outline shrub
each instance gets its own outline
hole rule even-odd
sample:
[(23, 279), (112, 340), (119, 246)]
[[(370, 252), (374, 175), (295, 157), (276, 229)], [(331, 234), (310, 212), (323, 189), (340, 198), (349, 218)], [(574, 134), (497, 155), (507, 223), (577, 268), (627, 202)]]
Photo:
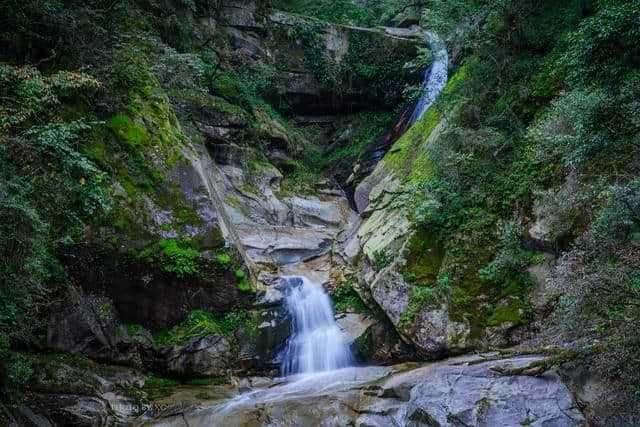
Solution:
[(373, 253), (372, 267), (375, 272), (378, 272), (390, 265), (393, 260), (393, 256), (389, 254), (383, 250), (378, 250)]
[(246, 293), (251, 291), (251, 287), (249, 283), (246, 279), (241, 279), (237, 286), (237, 287), (241, 292)]
[(341, 312), (352, 310), (356, 312), (364, 312), (368, 311), (366, 306), (355, 291), (350, 286), (341, 286), (333, 291), (332, 298), (335, 310)]
[(161, 240), (158, 245), (162, 250), (165, 262), (163, 266), (164, 271), (175, 273), (178, 278), (183, 278), (187, 276), (195, 274), (198, 271), (196, 261), (200, 256), (200, 252), (190, 247), (184, 248), (179, 246), (178, 241), (174, 240)]
[(226, 253), (220, 253), (222, 254), (218, 254), (216, 258), (218, 263), (222, 266), (226, 268), (227, 267), (231, 264), (232, 260), (230, 255)]

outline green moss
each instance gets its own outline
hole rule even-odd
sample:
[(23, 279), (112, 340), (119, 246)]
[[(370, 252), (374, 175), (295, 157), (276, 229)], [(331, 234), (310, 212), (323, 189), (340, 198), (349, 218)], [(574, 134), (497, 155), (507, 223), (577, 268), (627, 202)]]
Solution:
[(156, 331), (153, 335), (155, 342), (161, 345), (169, 345), (181, 343), (191, 338), (217, 333), (221, 333), (220, 327), (213, 314), (200, 310), (193, 310), (187, 314), (187, 320), (169, 330)]
[(128, 168), (125, 164), (120, 163), (116, 166), (118, 181), (121, 185), (129, 197), (134, 198), (139, 192), (136, 185), (130, 176)]
[(226, 268), (231, 264), (232, 260), (231, 256), (227, 253), (221, 253), (217, 255), (216, 259), (218, 263), (222, 266)]
[(239, 96), (240, 90), (237, 84), (237, 79), (231, 75), (223, 72), (218, 74), (212, 84), (212, 89), (214, 93), (228, 100), (236, 100)]
[(91, 145), (87, 146), (82, 149), (82, 153), (90, 159), (102, 167), (108, 166), (106, 155), (107, 154), (105, 141), (101, 138), (97, 138), (91, 141)]
[(332, 299), (335, 311), (340, 312), (350, 311), (359, 312), (368, 312), (368, 309), (355, 291), (349, 286), (340, 286), (333, 291), (332, 295)]
[(154, 340), (161, 345), (170, 345), (183, 343), (189, 339), (214, 334), (223, 335), (235, 345), (235, 339), (233, 332), (248, 321), (248, 317), (246, 311), (240, 310), (230, 312), (221, 318), (216, 317), (213, 313), (197, 309), (189, 312), (185, 320), (181, 323), (168, 330), (164, 330), (156, 331), (153, 335)]
[(157, 388), (162, 388), (174, 386), (179, 384), (178, 381), (163, 377), (158, 376), (154, 374), (149, 374), (146, 379), (145, 386)]
[(147, 143), (150, 139), (150, 137), (145, 128), (144, 128), (136, 123), (129, 117), (123, 114), (120, 114), (113, 117), (106, 122), (107, 127), (112, 130), (120, 142), (126, 146), (132, 152), (138, 151), (139, 147)]
[(444, 253), (442, 249), (433, 236), (427, 229), (424, 228), (412, 233), (408, 241), (403, 255), (406, 261), (404, 265), (400, 266), (399, 270), (407, 283), (416, 283), (427, 284), (436, 282), (443, 259)]
[(138, 252), (137, 256), (136, 256), (138, 260), (149, 263), (153, 262), (155, 254), (155, 252), (153, 248), (144, 248)]
[(106, 318), (110, 318), (111, 316), (112, 305), (109, 303), (104, 303), (100, 308), (100, 316)]
[(516, 298), (512, 298), (507, 305), (496, 308), (487, 321), (487, 326), (498, 326), (508, 322), (514, 325), (518, 325), (524, 322), (522, 314), (524, 311), (524, 307), (522, 301)]
[(144, 329), (141, 325), (137, 324), (120, 324), (117, 332), (119, 336), (123, 336), (125, 331), (130, 337), (133, 337), (138, 336), (143, 334)]
[(394, 258), (392, 254), (390, 254), (383, 250), (378, 250), (373, 253), (372, 262), (372, 267), (375, 272), (379, 272), (388, 266), (392, 263)]
[(545, 254), (540, 252), (536, 253), (532, 253), (530, 256), (530, 264), (535, 265), (539, 265), (544, 263), (545, 259)]
[(448, 284), (448, 281), (441, 281), (434, 285), (413, 286), (409, 303), (404, 313), (400, 316), (399, 326), (402, 327), (408, 326), (414, 319), (416, 315), (422, 311), (439, 308), (446, 304), (450, 297), (451, 293), (451, 289)]
[(247, 293), (251, 291), (251, 287), (249, 283), (246, 279), (241, 279), (237, 286), (237, 288), (242, 292)]
[(127, 229), (127, 223), (126, 219), (122, 218), (116, 218), (112, 223), (113, 227), (118, 230), (123, 231), (126, 229)]
[(143, 389), (147, 395), (150, 400), (153, 400), (161, 398), (170, 396), (171, 394), (170, 388), (177, 386), (179, 382), (175, 380), (159, 376), (151, 373), (147, 375), (147, 377)]
[(158, 244), (159, 248), (162, 249), (163, 261), (163, 270), (170, 272), (175, 273), (178, 278), (182, 278), (197, 273), (197, 266), (196, 261), (200, 256), (200, 252), (188, 246), (188, 244), (183, 241), (179, 242), (175, 240), (169, 240), (163, 239)]
[(434, 172), (432, 167), (428, 162), (426, 158), (426, 152), (421, 150), (423, 144), (441, 120), (441, 113), (434, 108), (431, 108), (408, 130), (396, 142), (392, 148), (383, 159), (384, 164), (387, 169), (394, 171), (406, 179), (413, 181), (432, 177)]
[(235, 208), (239, 210), (242, 210), (244, 207), (241, 202), (230, 194), (228, 194), (227, 197), (227, 199), (231, 205)]

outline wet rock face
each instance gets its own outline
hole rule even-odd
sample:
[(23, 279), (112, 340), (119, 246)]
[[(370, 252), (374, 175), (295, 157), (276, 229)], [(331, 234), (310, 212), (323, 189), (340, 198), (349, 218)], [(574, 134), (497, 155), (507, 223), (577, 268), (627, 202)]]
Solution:
[(49, 322), (47, 342), (49, 347), (56, 350), (82, 354), (95, 360), (127, 364), (138, 366), (142, 365), (142, 358), (134, 344), (125, 338), (120, 336), (117, 331), (118, 323), (117, 312), (111, 300), (104, 297), (89, 296), (85, 297), (74, 291), (72, 296), (73, 302), (69, 307), (55, 311)]
[(235, 334), (239, 346), (236, 365), (240, 368), (255, 372), (262, 372), (279, 369), (280, 363), (280, 356), (291, 333), (291, 318), (283, 305), (276, 305), (251, 311), (249, 315), (251, 319), (250, 323), (239, 328)]
[(491, 367), (514, 368), (521, 367), (543, 360), (544, 356), (512, 357), (494, 361), (484, 361), (475, 357), (457, 358), (421, 366), (403, 365), (388, 368), (374, 367), (353, 369), (343, 373), (333, 373), (322, 379), (322, 387), (312, 379), (302, 380), (298, 386), (294, 383), (267, 386), (253, 393), (251, 398), (230, 405), (223, 411), (214, 402), (186, 410), (181, 414), (138, 424), (172, 426), (221, 426), (304, 425), (332, 426), (336, 425), (381, 426), (517, 426), (522, 425), (567, 427), (585, 425), (585, 420), (567, 388), (556, 373), (549, 371), (539, 376), (514, 376), (498, 374)]
[[(510, 367), (521, 367), (541, 359), (535, 356), (509, 359), (497, 362), (482, 363), (463, 366), (450, 364), (441, 364), (432, 370), (426, 367), (426, 371), (402, 374), (397, 378), (392, 378), (382, 385), (382, 394), (395, 395), (401, 400), (404, 396), (409, 400), (403, 417), (408, 421), (418, 422), (418, 425), (504, 425), (576, 426), (583, 424), (584, 418), (574, 402), (570, 393), (557, 374), (548, 372), (539, 377), (521, 376), (503, 376), (495, 373), (489, 368), (493, 366)], [(372, 425), (384, 425), (375, 422), (376, 416), (371, 416)]]
[(106, 367), (83, 360), (65, 356), (51, 360), (43, 360), (38, 364), (34, 364), (34, 372), (31, 378), (28, 391), (23, 397), (22, 405), (16, 407), (13, 416), (20, 426), (112, 426), (125, 425), (146, 409), (138, 400), (128, 394), (127, 390), (138, 389), (144, 385), (145, 377), (137, 372), (119, 367)]
[[(276, 273), (278, 268), (308, 261), (326, 255), (331, 249), (331, 241), (342, 225), (349, 222), (352, 214), (347, 201), (340, 193), (334, 194), (300, 195), (283, 193), (281, 186), (282, 174), (271, 164), (263, 162), (245, 161), (247, 157), (237, 154), (223, 156), (219, 154), (239, 151), (216, 146), (216, 158), (225, 157), (223, 162), (220, 158), (207, 172), (211, 178), (211, 189), (226, 230), (226, 236), (242, 252), (247, 263), (256, 275), (260, 272)], [(327, 270), (326, 266), (317, 267)]]
[(195, 337), (190, 339), (185, 343), (174, 345), (163, 351), (162, 358), (166, 364), (166, 371), (170, 374), (183, 377), (202, 376), (215, 376), (225, 372), (231, 365), (234, 357), (229, 341), (218, 334), (211, 334), (201, 337)]
[(119, 314), (119, 320), (123, 323), (140, 324), (151, 329), (157, 329), (173, 325), (183, 319), (187, 311), (193, 309), (204, 309), (212, 311), (226, 311), (234, 305), (250, 299), (248, 295), (239, 291), (235, 285), (237, 280), (232, 269), (221, 269), (215, 262), (202, 258), (198, 260), (200, 270), (207, 272), (206, 276), (195, 276), (179, 279), (175, 275), (162, 270), (162, 265), (145, 263), (107, 248), (97, 248), (77, 247), (77, 256), (69, 257), (69, 269), (72, 276), (82, 287), (85, 293), (109, 298)]
[[(396, 84), (396, 78), (404, 73), (402, 66), (396, 67), (395, 74), (386, 76), (385, 83), (389, 90), (384, 93), (372, 94), (375, 82), (363, 79), (355, 73), (342, 73), (341, 68), (348, 68), (355, 62), (363, 59), (357, 55), (364, 54), (363, 49), (371, 49), (366, 60), (375, 66), (384, 65), (389, 66), (397, 61), (405, 62), (409, 57), (415, 55), (415, 41), (409, 32), (400, 34), (382, 29), (369, 29), (329, 24), (321, 24), (303, 17), (280, 12), (273, 12), (266, 17), (268, 30), (267, 39), (274, 46), (270, 53), (275, 65), (280, 71), (277, 76), (279, 86), (283, 88), (281, 96), (297, 115), (318, 115), (356, 112), (373, 106), (384, 107), (401, 102), (401, 90)], [(318, 68), (318, 57), (306, 58), (305, 45), (310, 37), (314, 39), (312, 48), (323, 47), (324, 69)], [(312, 70), (305, 62), (316, 62)], [(408, 73), (400, 78), (407, 79)]]
[(346, 341), (349, 345), (352, 353), (359, 363), (389, 364), (414, 359), (416, 355), (414, 350), (403, 342), (390, 324), (367, 314), (349, 312), (336, 314), (336, 323), (345, 335)]

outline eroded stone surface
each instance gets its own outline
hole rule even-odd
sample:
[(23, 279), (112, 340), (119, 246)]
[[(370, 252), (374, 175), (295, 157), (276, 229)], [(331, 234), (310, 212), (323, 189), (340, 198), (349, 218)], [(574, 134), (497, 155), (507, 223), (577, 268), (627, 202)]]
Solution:
[(353, 368), (301, 379), (298, 383), (274, 384), (255, 389), (231, 401), (224, 403), (208, 402), (186, 410), (179, 415), (148, 421), (140, 420), (138, 425), (180, 426), (184, 421), (190, 426), (223, 426), (302, 425), (334, 426), (339, 425), (376, 426), (515, 426), (523, 425), (568, 427), (585, 425), (584, 418), (566, 387), (556, 373), (549, 371), (537, 377), (501, 375), (492, 370), (492, 366), (520, 367), (542, 360), (545, 356), (521, 356), (477, 363), (480, 359), (474, 356), (421, 365), (401, 365), (394, 367)]

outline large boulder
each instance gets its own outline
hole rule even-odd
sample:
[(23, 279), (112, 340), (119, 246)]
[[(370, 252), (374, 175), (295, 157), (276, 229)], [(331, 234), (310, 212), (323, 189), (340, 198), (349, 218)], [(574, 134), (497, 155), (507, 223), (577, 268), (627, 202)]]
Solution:
[(277, 370), (280, 364), (280, 356), (285, 347), (291, 332), (291, 321), (289, 313), (284, 306), (280, 305), (272, 305), (250, 311), (248, 315), (250, 320), (240, 327), (235, 333), (239, 348), (237, 366), (242, 369), (254, 372), (261, 372)]
[(141, 390), (146, 380), (145, 376), (135, 371), (123, 367), (99, 365), (81, 357), (60, 354), (56, 355), (29, 356), (33, 371), (20, 405), (13, 407), (13, 418), (20, 426), (114, 426), (127, 425), (132, 419), (145, 411), (149, 407), (141, 402), (140, 397), (144, 395)]
[(456, 359), (442, 363), (438, 363), (391, 377), (381, 384), (380, 395), (393, 398), (383, 399), (373, 405), (378, 410), (362, 416), (358, 421), (358, 425), (385, 426), (391, 418), (383, 412), (390, 413), (402, 421), (402, 425), (453, 426), (467, 425), (486, 426), (512, 426), (523, 425), (546, 426), (584, 426), (584, 417), (557, 373), (549, 371), (539, 376), (497, 374), (494, 367), (505, 369), (521, 368), (544, 360), (542, 356), (525, 356), (484, 363), (476, 358)]
[(219, 334), (209, 334), (201, 337), (195, 337), (188, 339), (185, 343), (176, 344), (163, 350), (161, 359), (163, 364), (166, 364), (166, 370), (169, 374), (183, 377), (206, 376), (219, 376), (227, 373), (234, 359), (231, 345), (228, 340)]
[(117, 309), (109, 298), (91, 295), (85, 296), (80, 291), (72, 289), (70, 293), (70, 304), (66, 307), (54, 311), (49, 321), (47, 340), (48, 346), (54, 350), (82, 354), (95, 360), (141, 366), (142, 358), (137, 345), (125, 334), (120, 333)]

